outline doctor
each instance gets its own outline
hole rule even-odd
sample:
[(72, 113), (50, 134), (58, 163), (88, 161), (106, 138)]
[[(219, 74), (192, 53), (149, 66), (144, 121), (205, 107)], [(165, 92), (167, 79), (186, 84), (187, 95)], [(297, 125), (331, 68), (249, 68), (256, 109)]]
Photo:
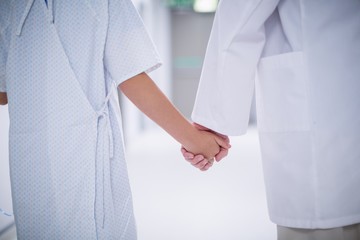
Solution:
[(243, 0), (222, 0), (219, 5), (209, 42), (192, 117), (194, 122), (219, 133), (229, 135), (244, 135), (248, 124), (251, 103), (255, 86), (259, 131), (269, 212), (271, 220), (278, 225), (278, 239), (335, 239), (360, 239), (360, 63), (360, 0), (354, 0)]

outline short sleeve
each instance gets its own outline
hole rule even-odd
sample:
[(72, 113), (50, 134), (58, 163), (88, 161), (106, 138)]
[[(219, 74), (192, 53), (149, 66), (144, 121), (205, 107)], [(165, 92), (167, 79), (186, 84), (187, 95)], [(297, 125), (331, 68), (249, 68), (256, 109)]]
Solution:
[(134, 76), (143, 72), (149, 72), (161, 66), (161, 61), (154, 45), (136, 9), (131, 0), (109, 0), (109, 19), (104, 58), (104, 62), (106, 70), (117, 85)]

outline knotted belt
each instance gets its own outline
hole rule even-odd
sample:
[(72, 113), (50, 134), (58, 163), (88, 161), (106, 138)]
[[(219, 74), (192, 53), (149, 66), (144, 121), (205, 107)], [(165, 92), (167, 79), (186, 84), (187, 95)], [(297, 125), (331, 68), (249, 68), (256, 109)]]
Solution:
[[(112, 159), (114, 155), (114, 151), (113, 134), (110, 120), (109, 111), (109, 102), (113, 92), (113, 88), (110, 88), (108, 93), (100, 110), (96, 112), (97, 116), (97, 150), (96, 169), (96, 173), (95, 190), (98, 195), (98, 191), (99, 183), (102, 188), (100, 192), (101, 196), (97, 198), (100, 202), (97, 206), (95, 201), (95, 219), (97, 223), (100, 223), (102, 228), (104, 228), (105, 214), (105, 166), (106, 162)], [(96, 206), (100, 208), (96, 210)], [(100, 157), (102, 159), (97, 159)], [(108, 145), (108, 148), (105, 146)], [(101, 173), (101, 176), (98, 174)], [(98, 216), (97, 211), (99, 214)]]

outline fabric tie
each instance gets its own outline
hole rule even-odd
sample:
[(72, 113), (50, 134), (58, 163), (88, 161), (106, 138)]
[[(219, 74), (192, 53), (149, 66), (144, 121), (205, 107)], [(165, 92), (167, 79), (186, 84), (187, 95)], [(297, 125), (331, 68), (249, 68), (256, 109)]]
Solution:
[(14, 215), (9, 213), (8, 213), (3, 210), (0, 208), (0, 214), (1, 214), (7, 217), (11, 217)]
[[(96, 220), (101, 223), (101, 227), (104, 228), (105, 216), (105, 166), (106, 156), (110, 156), (108, 160), (112, 159), (114, 155), (114, 151), (113, 134), (110, 120), (108, 103), (112, 94), (112, 89), (110, 88), (109, 92), (106, 97), (103, 104), (102, 108), (96, 112), (98, 117), (97, 122), (97, 155), (101, 150), (101, 158), (99, 162), (97, 159), (96, 173), (97, 171), (97, 178), (100, 170), (98, 164), (101, 164), (102, 171), (100, 179), (100, 183), (102, 188), (101, 195), (99, 199), (102, 202), (99, 204), (100, 210), (99, 208), (100, 215), (96, 217), (95, 221)], [(108, 139), (108, 149), (105, 149), (105, 146)], [(95, 184), (96, 184), (95, 188), (97, 193), (98, 180)], [(97, 215), (95, 208), (95, 216)], [(104, 138), (100, 139), (101, 135)], [(102, 120), (105, 123), (101, 123)], [(102, 124), (104, 128), (102, 130)], [(100, 142), (102, 143), (100, 147)]]
[(109, 140), (109, 147), (110, 159), (112, 159), (114, 154), (113, 135), (110, 120), (109, 113), (109, 109), (108, 105), (110, 98), (112, 94), (112, 91), (110, 91), (107, 96), (104, 102), (103, 106), (100, 110), (96, 112), (98, 117), (98, 131), (99, 129), (99, 120), (101, 119), (105, 119), (105, 126)]

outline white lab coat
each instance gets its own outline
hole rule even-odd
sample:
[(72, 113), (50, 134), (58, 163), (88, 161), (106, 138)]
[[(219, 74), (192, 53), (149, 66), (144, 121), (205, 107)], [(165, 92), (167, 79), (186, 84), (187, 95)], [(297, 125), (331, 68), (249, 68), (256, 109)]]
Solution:
[(245, 133), (248, 124), (250, 107), (255, 86), (259, 132), (269, 212), (271, 220), (279, 225), (301, 228), (332, 228), (360, 222), (360, 0), (221, 0), (218, 8), (209, 42), (192, 117), (194, 121), (221, 133), (231, 135), (240, 135)]
[(159, 58), (138, 14), (130, 0), (119, 0), (97, 1), (81, 0), (58, 1), (48, 0), (48, 8), (43, 0), (2, 0), (0, 4), (0, 92), (7, 92), (9, 101), (10, 129), (10, 165), (14, 212), (17, 229), (18, 239), (70, 239), (121, 239), (132, 240), (136, 239), (136, 231), (132, 206), (132, 200), (125, 163), (120, 112), (117, 96), (116, 86), (133, 76), (145, 71), (149, 71), (159, 66)]

